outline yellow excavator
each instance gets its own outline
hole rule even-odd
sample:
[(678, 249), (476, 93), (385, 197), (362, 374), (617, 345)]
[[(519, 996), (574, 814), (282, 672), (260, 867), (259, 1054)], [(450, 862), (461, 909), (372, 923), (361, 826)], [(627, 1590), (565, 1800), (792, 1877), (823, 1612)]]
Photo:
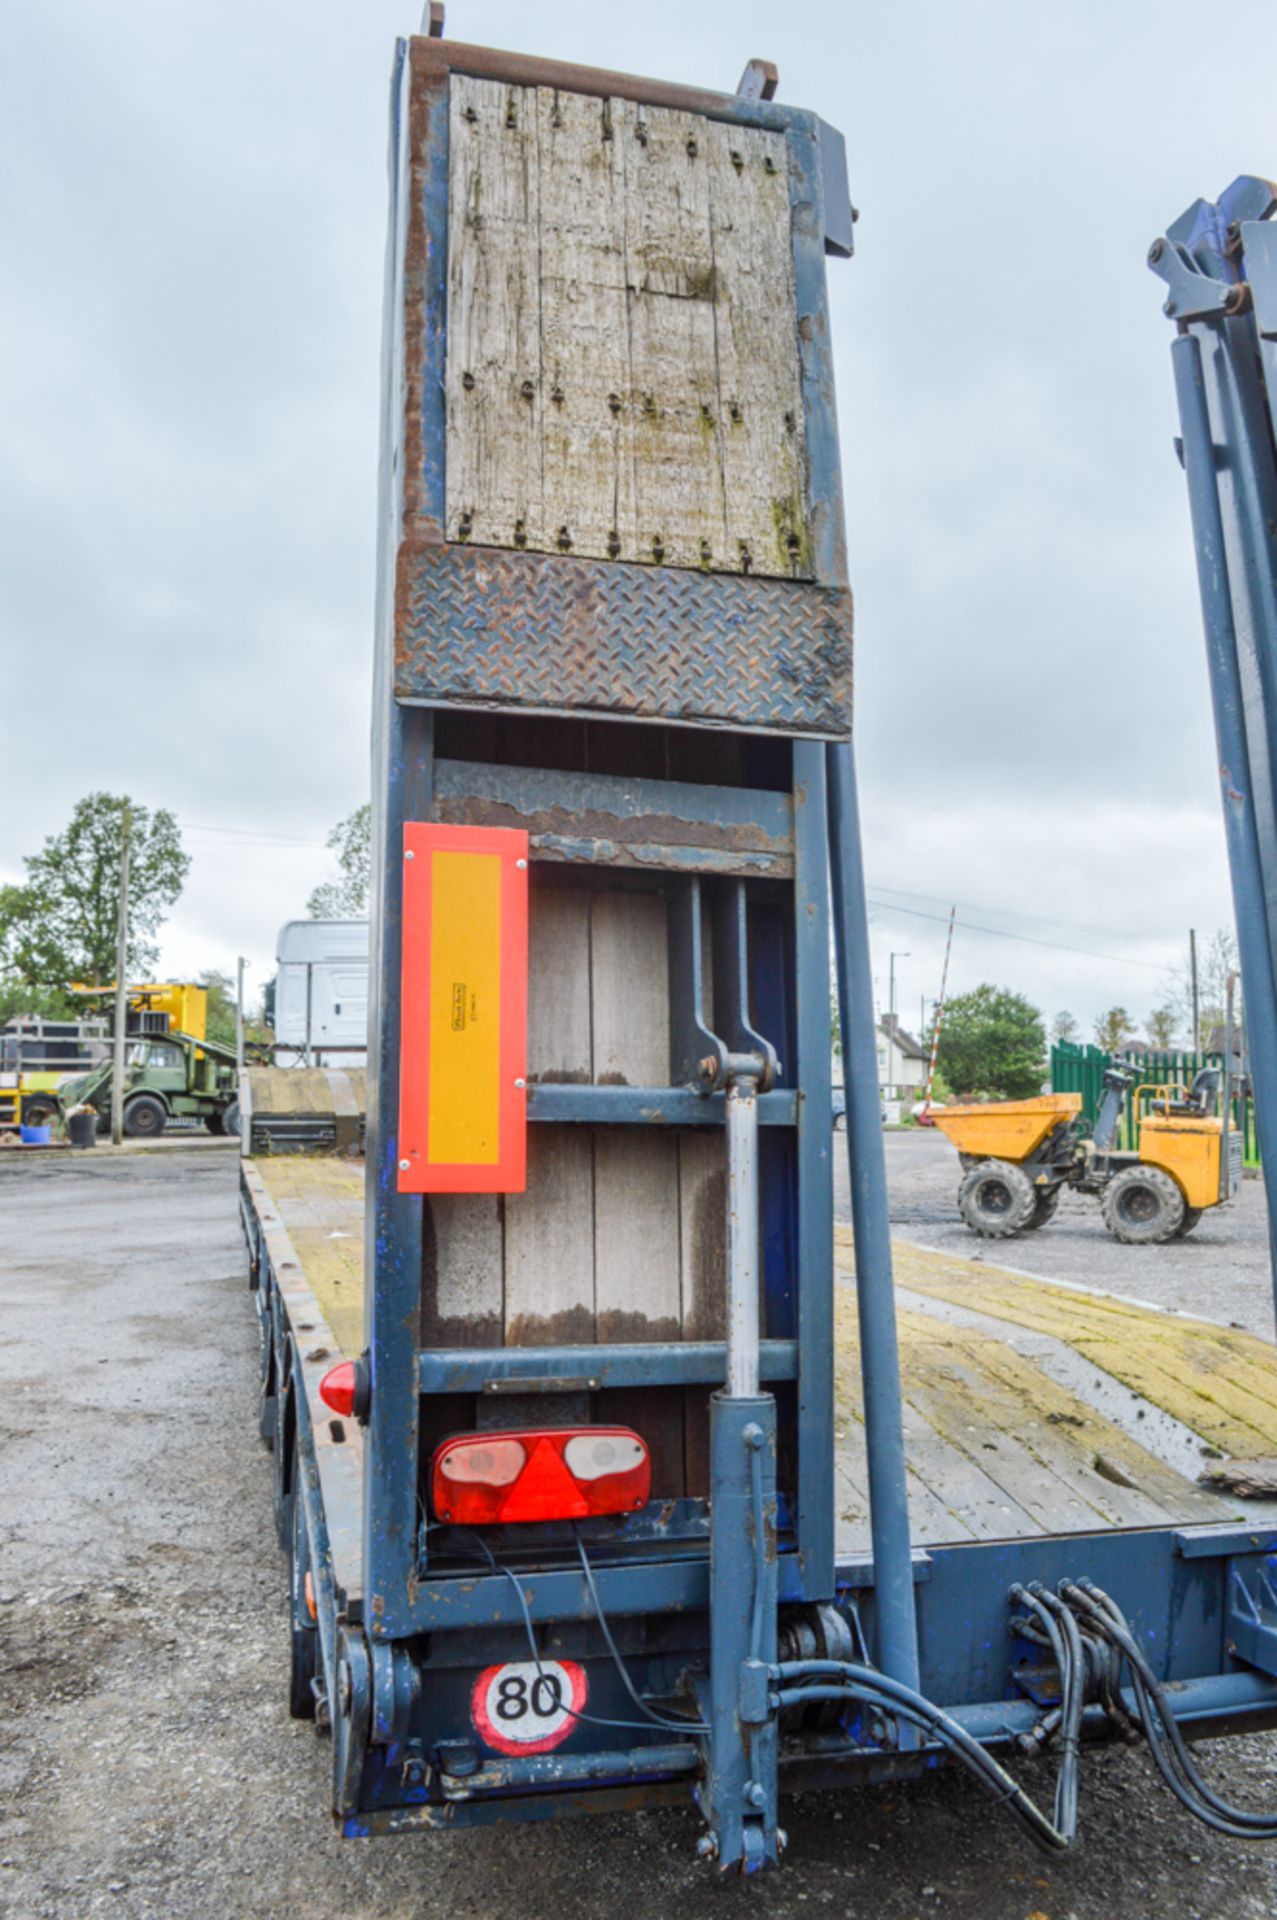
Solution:
[(932, 1110), (935, 1123), (958, 1149), (963, 1171), (958, 1194), (958, 1210), (969, 1229), (985, 1238), (1001, 1239), (1044, 1226), (1053, 1216), (1065, 1186), (1098, 1196), (1103, 1221), (1115, 1238), (1129, 1244), (1160, 1244), (1189, 1234), (1205, 1212), (1234, 1198), (1242, 1177), (1242, 1135), (1230, 1124), (1229, 1050), (1221, 1067), (1205, 1067), (1190, 1086), (1158, 1087), (1138, 1128), (1138, 1146), (1134, 1151), (1116, 1149), (1123, 1106), (1137, 1076), (1115, 1064), (1105, 1070), (1101, 1102), (1092, 1138), (1085, 1138), (1080, 1094), (1050, 1094), (1033, 1099)]

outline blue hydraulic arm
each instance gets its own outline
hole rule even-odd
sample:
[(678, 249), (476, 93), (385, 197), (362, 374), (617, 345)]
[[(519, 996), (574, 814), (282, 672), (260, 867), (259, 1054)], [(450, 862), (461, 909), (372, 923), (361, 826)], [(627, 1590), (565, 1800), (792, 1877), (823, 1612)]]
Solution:
[[(1149, 250), (1149, 264), (1170, 289), (1163, 310), (1178, 326), (1172, 354), (1203, 614), (1261, 1158), (1277, 1148), (1277, 551), (1277, 464), (1272, 427), (1277, 415), (1277, 230), (1264, 224), (1277, 207), (1277, 190), (1268, 180), (1242, 175), (1214, 202), (1196, 201)], [(1270, 1253), (1277, 1299), (1277, 1221), (1269, 1204)]]

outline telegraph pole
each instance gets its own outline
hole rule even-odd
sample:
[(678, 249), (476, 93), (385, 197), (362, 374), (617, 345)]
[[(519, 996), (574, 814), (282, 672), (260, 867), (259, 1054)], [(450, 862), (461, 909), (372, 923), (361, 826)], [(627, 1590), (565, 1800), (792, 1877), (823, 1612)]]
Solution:
[(1192, 1047), (1194, 1052), (1198, 1051), (1201, 1044), (1198, 965), (1195, 929), (1189, 929), (1189, 939), (1192, 1013), (1193, 1032)]
[(897, 1088), (892, 1070), (895, 1065), (891, 1051), (894, 1045), (897, 1052), (901, 1049), (895, 1035), (895, 965), (898, 960), (908, 960), (908, 953), (887, 955), (887, 1096), (894, 1101)]
[(120, 1145), (123, 1139), (123, 1116), (126, 1056), (128, 930), (128, 904), (131, 828), (131, 807), (127, 802), (124, 809), (117, 919), (116, 987), (114, 1009), (114, 1040), (111, 1109), (111, 1133), (113, 1144)]
[(236, 1054), (237, 1070), (242, 1073), (244, 1065), (244, 975), (246, 962), (244, 956), (238, 956), (237, 961), (236, 1030)]

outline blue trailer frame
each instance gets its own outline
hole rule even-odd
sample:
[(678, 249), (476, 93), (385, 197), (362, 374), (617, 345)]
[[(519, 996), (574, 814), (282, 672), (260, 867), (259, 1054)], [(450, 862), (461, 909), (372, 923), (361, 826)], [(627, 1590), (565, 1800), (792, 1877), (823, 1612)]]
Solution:
[[(369, 1073), (366, 1336), (358, 1420), (334, 1420), (318, 1389), (336, 1348), (263, 1185), (246, 1166), (242, 1209), (262, 1332), (262, 1428), (274, 1450), (278, 1529), (293, 1558), (294, 1629), (333, 1739), (335, 1817), (347, 1836), (693, 1800), (705, 1816), (704, 1856), (747, 1871), (779, 1857), (781, 1786), (862, 1781), (936, 1764), (961, 1733), (991, 1753), (1032, 1735), (1058, 1691), (1029, 1632), (1008, 1634), (1012, 1589), (1092, 1577), (1124, 1601), (1178, 1720), (1196, 1732), (1277, 1722), (1277, 1532), (1230, 1527), (1137, 1529), (915, 1550), (910, 1543), (897, 1342), (849, 702), (849, 611), (824, 256), (850, 253), (851, 216), (840, 136), (764, 93), (708, 94), (429, 39), (399, 45), (391, 91), (391, 212), (388, 248), (374, 721), (374, 899)], [(450, 546), (443, 538), (448, 86), (453, 72), (669, 105), (782, 134), (788, 147), (814, 541), (814, 578), (799, 584)], [(552, 803), (640, 837), (656, 815), (687, 828), (658, 860), (671, 900), (671, 979), (686, 978), (684, 1053), (711, 1048), (712, 1085), (681, 1071), (678, 1035), (668, 1086), (539, 1086), (529, 1089), (529, 1125), (726, 1128), (731, 1178), (758, 1183), (760, 1245), (730, 1255), (762, 1285), (765, 1330), (755, 1355), (739, 1352), (740, 1323), (725, 1341), (603, 1346), (429, 1348), (420, 1343), (423, 1199), (397, 1191), (403, 826), (438, 818), (525, 824), (536, 836)], [(713, 1386), (710, 1497), (658, 1502), (631, 1519), (474, 1543), (423, 1522), (419, 1421), (432, 1396), (477, 1396), (494, 1383), (567, 1384), (587, 1375), (589, 1390)], [(769, 777), (742, 786), (470, 761), (441, 749), (453, 711), (509, 705), (541, 719), (568, 711), (631, 728), (674, 722), (776, 743)], [(869, 1559), (838, 1560), (834, 1548), (831, 1086), (828, 1034), (832, 936), (847, 1069), (847, 1117), (873, 1544)], [(481, 1753), (470, 1719), (469, 1688), (477, 1669), (530, 1659), (575, 1661), (589, 1671), (591, 1713), (555, 1751), (510, 1757)], [(490, 623), (530, 609), (542, 642), (585, 581), (596, 609), (589, 643), (609, 646), (627, 667), (606, 710), (588, 676), (564, 685), (511, 621), (501, 687), (475, 679), (468, 595), (481, 565)], [(808, 1705), (870, 1665), (906, 1704), (923, 1694), (944, 1722)], [(714, 914), (716, 952), (736, 954), (709, 1030), (696, 992), (702, 919)], [(690, 693), (679, 637), (691, 621), (715, 636), (718, 672)], [(609, 845), (584, 833), (554, 857), (607, 866)], [(1086, 1727), (1109, 1724), (1091, 1703)]]

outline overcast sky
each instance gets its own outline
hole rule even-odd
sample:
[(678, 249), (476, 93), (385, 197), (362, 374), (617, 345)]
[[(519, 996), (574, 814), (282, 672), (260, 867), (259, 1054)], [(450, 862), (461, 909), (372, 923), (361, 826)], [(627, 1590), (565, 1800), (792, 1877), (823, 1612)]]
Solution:
[[(648, 0), (641, 6), (451, 0), (451, 37), (730, 89), (751, 55), (778, 62), (783, 99), (814, 108), (846, 132), (858, 224), (856, 260), (830, 263), (857, 630), (857, 728), (880, 1003), (894, 949), (904, 1016), (937, 991), (947, 904), (960, 902), (951, 987), (995, 979), (1085, 1020), (1116, 1000), (1145, 1015), (1186, 933), (1230, 920), (1203, 652), (1160, 288), (1143, 264), (1147, 245), (1187, 203), (1244, 171), (1277, 172), (1271, 101), (1277, 22), (1271, 4), (1236, 0), (1221, 34), (1186, 0), (1036, 7), (993, 0), (908, 5)], [(83, 792), (101, 786), (177, 812), (195, 863), (164, 940), (165, 972), (251, 958), (255, 986), (270, 972), (275, 932), (329, 869), (323, 834), (366, 796), (386, 101), (393, 42), (420, 19), (410, 0), (0, 0), (0, 247), (0, 712), (0, 877), (8, 879)]]

